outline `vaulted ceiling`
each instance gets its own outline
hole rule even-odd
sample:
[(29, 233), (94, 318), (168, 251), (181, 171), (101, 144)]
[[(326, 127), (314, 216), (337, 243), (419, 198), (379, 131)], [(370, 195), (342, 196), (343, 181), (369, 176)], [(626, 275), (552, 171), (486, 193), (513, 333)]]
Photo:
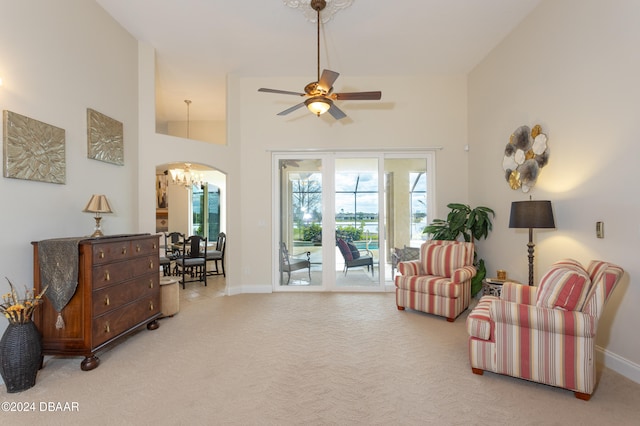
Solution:
[[(288, 7), (280, 0), (95, 0), (118, 22), (137, 39), (149, 43), (156, 51), (157, 75), (157, 121), (180, 121), (186, 118), (185, 98), (191, 100), (190, 120), (225, 120), (225, 83), (227, 74), (258, 77), (289, 76), (309, 76), (309, 82), (316, 79), (316, 24), (307, 20), (301, 10)], [(322, 27), (321, 44), (321, 68), (328, 68), (352, 76), (443, 74), (467, 74), (542, 0), (354, 0), (352, 5), (340, 11)], [(300, 90), (296, 87), (281, 87), (288, 90)]]

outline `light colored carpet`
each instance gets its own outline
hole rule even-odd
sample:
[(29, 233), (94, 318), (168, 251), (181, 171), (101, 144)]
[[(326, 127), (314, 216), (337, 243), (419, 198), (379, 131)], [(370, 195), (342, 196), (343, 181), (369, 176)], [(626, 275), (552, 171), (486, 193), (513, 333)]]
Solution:
[(471, 374), (467, 357), (466, 313), (452, 324), (438, 317), (411, 311), (396, 311), (393, 294), (341, 293), (286, 293), (221, 296), (222, 280), (212, 279), (206, 289), (195, 283), (181, 292), (180, 314), (162, 320), (159, 330), (143, 330), (100, 354), (101, 365), (91, 372), (80, 371), (80, 358), (46, 357), (35, 387), (19, 394), (0, 393), (0, 400), (19, 403), (34, 403), (38, 412), (41, 402), (77, 402), (80, 411), (67, 413), (35, 412), (1, 413), (2, 424), (89, 424), (182, 425), (186, 424), (235, 425), (432, 425), (493, 424), (548, 425), (637, 424), (640, 417), (640, 386), (608, 369), (600, 371), (599, 385), (589, 403), (575, 399), (572, 392), (489, 373), (479, 376)]

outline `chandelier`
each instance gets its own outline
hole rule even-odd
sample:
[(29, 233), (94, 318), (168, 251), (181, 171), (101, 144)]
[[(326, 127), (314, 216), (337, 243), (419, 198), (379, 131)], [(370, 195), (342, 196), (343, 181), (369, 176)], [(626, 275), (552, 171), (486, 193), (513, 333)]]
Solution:
[(350, 6), (353, 2), (353, 0), (283, 0), (284, 4), (292, 8), (300, 10), (308, 21), (315, 23), (317, 22), (317, 11), (311, 5), (313, 2), (324, 1), (326, 5), (323, 10), (321, 18), (323, 24), (324, 23), (328, 22), (337, 11)]
[(202, 174), (193, 172), (191, 169), (191, 163), (185, 163), (185, 168), (183, 169), (180, 168), (170, 169), (171, 178), (173, 183), (176, 184), (185, 186), (186, 188), (190, 188), (194, 185), (200, 187), (203, 183), (203, 179)]

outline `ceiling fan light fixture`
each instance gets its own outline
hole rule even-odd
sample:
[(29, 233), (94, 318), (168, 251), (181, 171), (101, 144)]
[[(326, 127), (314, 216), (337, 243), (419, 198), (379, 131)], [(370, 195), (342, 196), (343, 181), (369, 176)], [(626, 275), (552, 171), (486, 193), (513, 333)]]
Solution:
[(322, 96), (316, 96), (306, 100), (304, 103), (311, 112), (319, 116), (327, 112), (331, 107), (332, 101)]
[(333, 103), (333, 100), (381, 100), (381, 91), (372, 92), (333, 93), (333, 85), (340, 73), (325, 68), (320, 75), (320, 23), (321, 25), (320, 12), (328, 6), (346, 7), (350, 5), (353, 0), (284, 0), (286, 4), (292, 7), (298, 7), (304, 5), (311, 8), (316, 13), (317, 35), (317, 80), (306, 85), (303, 93), (265, 88), (258, 89), (259, 92), (265, 92), (285, 94), (306, 97), (307, 99), (297, 104), (278, 113), (279, 116), (284, 116), (305, 106), (315, 115), (319, 116), (327, 112), (336, 120), (344, 119), (346, 115), (338, 106)]

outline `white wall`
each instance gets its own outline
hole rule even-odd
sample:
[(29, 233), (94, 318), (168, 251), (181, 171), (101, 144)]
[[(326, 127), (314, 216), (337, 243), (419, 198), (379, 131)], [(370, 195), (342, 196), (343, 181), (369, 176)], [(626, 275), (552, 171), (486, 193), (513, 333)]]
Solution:
[[(51, 238), (90, 235), (95, 224), (92, 214), (82, 212), (92, 193), (106, 194), (115, 213), (104, 216), (102, 223), (105, 234), (137, 233), (136, 174), (138, 162), (137, 140), (138, 136), (137, 95), (137, 42), (94, 2), (76, 0), (4, 1), (0, 15), (0, 76), (4, 82), (0, 89), (0, 107), (64, 129), (66, 133), (66, 184), (62, 185), (0, 177), (0, 196), (2, 200), (0, 227), (0, 293), (5, 294), (9, 288), (5, 276), (20, 288), (33, 286), (33, 249), (30, 242)], [(124, 167), (87, 159), (87, 137), (86, 108), (92, 108), (123, 123), (124, 131)], [(0, 334), (4, 331), (7, 321), (0, 321)]]
[[(599, 326), (597, 343), (605, 352), (607, 365), (640, 382), (640, 340), (636, 338), (640, 315), (637, 305), (640, 299), (638, 249), (640, 237), (637, 163), (640, 155), (637, 133), (640, 65), (639, 40), (640, 2), (633, 0), (546, 0), (530, 16), (469, 75), (469, 140), (470, 144), (469, 191), (472, 204), (492, 207), (498, 212), (490, 238), (478, 244), (490, 272), (500, 267), (522, 282), (528, 282), (527, 231), (507, 228), (511, 201), (529, 199), (527, 194), (511, 190), (504, 179), (501, 163), (505, 146), (512, 131), (519, 126), (540, 124), (549, 137), (551, 153), (549, 164), (542, 169), (537, 185), (530, 193), (535, 200), (549, 199), (553, 203), (557, 230), (534, 230), (536, 283), (552, 262), (568, 256), (585, 263), (592, 259), (606, 260), (622, 266), (627, 272), (606, 308)], [(605, 239), (596, 239), (595, 224), (598, 220), (605, 223)]]
[(167, 188), (167, 194), (170, 201), (168, 211), (168, 228), (170, 232), (178, 232), (188, 237), (188, 236), (192, 235), (190, 224), (190, 216), (192, 215), (190, 190), (183, 185), (170, 183)]
[(189, 135), (189, 139), (219, 144), (226, 144), (226, 121), (191, 121), (188, 123), (185, 121), (174, 121), (165, 123), (162, 127), (156, 124), (156, 132), (183, 138), (187, 138), (187, 132)]

